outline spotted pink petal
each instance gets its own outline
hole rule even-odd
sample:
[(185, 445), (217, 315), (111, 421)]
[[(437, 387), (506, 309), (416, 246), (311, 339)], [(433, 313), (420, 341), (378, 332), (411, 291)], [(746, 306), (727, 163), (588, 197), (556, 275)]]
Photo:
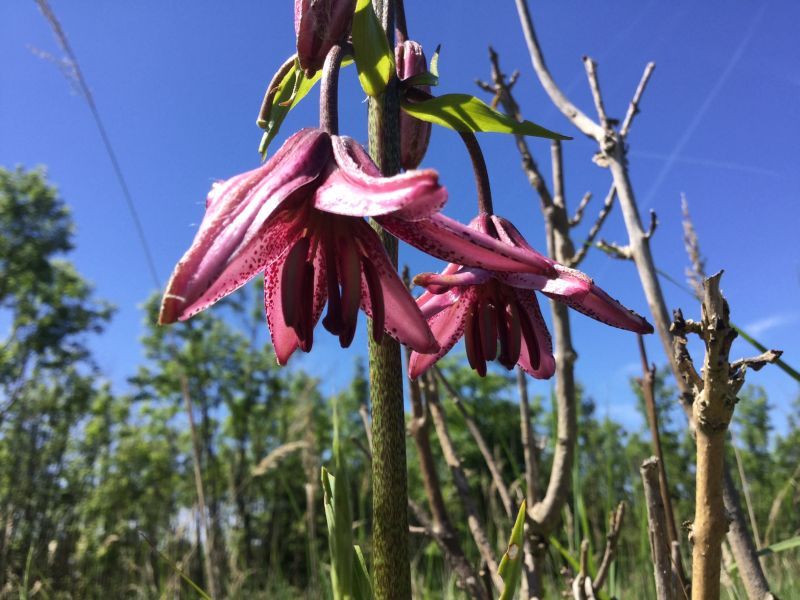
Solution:
[(438, 183), (438, 174), (432, 170), (414, 170), (390, 177), (383, 177), (380, 172), (360, 145), (350, 137), (332, 136), (333, 152), (338, 168), (331, 169), (314, 195), (314, 204), (317, 209), (336, 214), (361, 217), (368, 216), (392, 215), (407, 220), (417, 220), (427, 217), (441, 209), (447, 201), (447, 190)]
[(241, 286), (263, 269), (268, 260), (283, 248), (281, 230), (273, 229), (277, 236), (264, 236), (262, 230), (269, 219), (284, 202), (305, 192), (306, 187), (313, 183), (329, 160), (330, 148), (327, 134), (318, 130), (305, 129), (292, 136), (266, 164), (259, 168), (215, 185), (210, 192), (205, 216), (191, 246), (177, 265), (167, 286), (159, 319), (161, 323), (168, 323), (187, 318)]
[(551, 264), (555, 264), (555, 261), (543, 255), (533, 248), (511, 222), (504, 218), (496, 215), (492, 215), (491, 220), (501, 240), (511, 245), (525, 249), (538, 255)]
[(466, 322), (476, 298), (475, 288), (467, 288), (460, 298), (449, 307), (430, 318), (428, 322), (432, 333), (441, 348), (434, 354), (423, 354), (416, 352), (412, 352), (408, 364), (409, 377), (414, 379), (427, 370), (441, 358), (448, 353), (463, 335), (466, 326)]
[(377, 218), (381, 225), (398, 238), (427, 253), (444, 260), (462, 265), (498, 271), (520, 271), (555, 277), (556, 273), (550, 261), (535, 253), (506, 244), (486, 234), (469, 227), (439, 213), (417, 222), (408, 222), (391, 216)]
[(515, 287), (539, 290), (548, 297), (565, 304), (571, 308), (605, 324), (642, 334), (652, 333), (653, 329), (646, 319), (622, 305), (594, 283), (592, 279), (580, 271), (556, 264), (555, 267), (559, 274), (558, 278), (550, 280), (525, 274), (498, 275), (501, 280)]
[[(298, 236), (294, 240), (288, 241), (282, 254), (268, 265), (265, 271), (264, 301), (268, 327), (270, 331), (271, 338), (277, 361), (279, 365), (285, 365), (291, 356), (299, 347), (300, 343), (294, 329), (285, 324), (281, 288), (282, 272), (289, 252)], [(312, 331), (319, 320), (327, 300), (326, 266), (321, 251), (314, 256), (314, 292), (312, 314)]]
[[(386, 333), (413, 350), (425, 353), (438, 351), (438, 345), (429, 328), (419, 308), (400, 278), (385, 251), (377, 234), (365, 221), (357, 221), (353, 226), (353, 232), (364, 253), (364, 258), (369, 261), (379, 276), (384, 305), (384, 323)], [(368, 316), (373, 317), (373, 308), (367, 285), (362, 271), (362, 308)]]
[(526, 312), (535, 332), (539, 356), (539, 365), (535, 368), (532, 363), (530, 350), (523, 335), (518, 363), (527, 373), (538, 379), (548, 379), (555, 373), (555, 360), (553, 354), (551, 337), (545, 323), (535, 293), (521, 290), (516, 290), (516, 294), (519, 304)]
[[(421, 306), (432, 296), (435, 295), (427, 290), (424, 290), (422, 294), (417, 298), (417, 304)], [(456, 272), (460, 268), (460, 265), (453, 263), (449, 263), (442, 272), (442, 275), (451, 274)]]
[(417, 299), (417, 304), (426, 320), (430, 319), (431, 317), (448, 308), (453, 304), (459, 301), (463, 294), (466, 288), (454, 287), (443, 293), (437, 294), (430, 294), (428, 291)]

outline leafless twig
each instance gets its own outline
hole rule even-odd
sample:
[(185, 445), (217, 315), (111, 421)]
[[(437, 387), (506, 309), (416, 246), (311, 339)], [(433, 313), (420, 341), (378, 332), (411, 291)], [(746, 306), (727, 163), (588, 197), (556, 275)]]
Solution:
[(676, 600), (675, 582), (671, 565), (671, 549), (668, 538), (663, 504), (660, 493), (658, 469), (658, 458), (653, 456), (643, 462), (640, 469), (647, 504), (649, 537), (651, 552), (654, 564), (654, 575), (656, 587), (656, 595), (658, 600)]
[(621, 138), (625, 138), (628, 134), (634, 118), (639, 112), (639, 103), (651, 76), (655, 68), (655, 62), (649, 62), (646, 66), (642, 76), (631, 101), (619, 132)]
[(475, 441), (490, 472), (495, 487), (500, 497), (507, 517), (512, 518), (514, 509), (509, 492), (498, 467), (479, 428), (467, 410), (464, 402), (457, 390), (453, 387), (438, 367), (434, 366), (433, 371), (448, 393), (465, 422), (468, 430)]
[(502, 590), (504, 584), (497, 571), (497, 562), (471, 492), (469, 484), (449, 433), (443, 409), (439, 401), (437, 381), (431, 372), (424, 374), (424, 391), (430, 412), (437, 434), (445, 461), (449, 468), (461, 502), (467, 517), (467, 521), (470, 532), (482, 558), (486, 564), (494, 587), (498, 590)]
[(603, 556), (600, 565), (597, 570), (593, 584), (594, 591), (598, 592), (603, 586), (616, 553), (616, 549), (624, 518), (625, 512), (625, 502), (620, 502), (617, 507), (611, 514), (609, 520), (609, 528), (606, 537), (606, 544)]
[[(675, 338), (676, 362), (681, 365), (684, 381), (691, 382), (693, 391), (693, 419), (696, 427), (697, 452), (695, 517), (690, 534), (693, 544), (693, 577), (692, 594), (695, 599), (719, 597), (720, 591), (721, 545), (728, 528), (727, 514), (725, 510), (726, 478), (731, 476), (726, 472), (724, 462), (726, 433), (729, 426), (737, 399), (736, 395), (744, 383), (744, 374), (749, 362), (761, 366), (778, 358), (781, 352), (773, 351), (763, 356), (729, 363), (730, 348), (737, 334), (730, 322), (728, 305), (720, 290), (721, 272), (704, 280), (702, 306), (702, 320), (698, 323), (687, 322), (678, 312), (671, 328)], [(686, 347), (687, 337), (690, 331), (703, 340), (706, 349), (701, 379), (695, 371)], [(767, 590), (755, 597), (761, 598), (770, 597)], [(749, 561), (744, 564), (749, 568)]]

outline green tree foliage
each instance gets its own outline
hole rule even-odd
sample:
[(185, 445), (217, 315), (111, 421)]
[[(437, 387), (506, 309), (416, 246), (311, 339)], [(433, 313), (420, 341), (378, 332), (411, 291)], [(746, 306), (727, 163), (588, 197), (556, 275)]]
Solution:
[[(329, 553), (320, 472), (323, 465), (338, 477), (333, 454), (332, 403), (322, 382), (296, 368), (278, 368), (263, 324), (263, 299), (258, 282), (189, 321), (165, 329), (156, 325), (157, 297), (143, 304), (143, 359), (122, 393), (105, 381), (91, 354), (91, 337), (102, 333), (113, 312), (68, 260), (73, 243), (71, 214), (42, 171), (0, 170), (0, 570), (0, 599), (36, 591), (47, 598), (154, 598), (193, 597), (180, 572), (208, 590), (210, 562), (220, 598), (331, 598)], [(548, 597), (558, 597), (583, 539), (590, 541), (590, 571), (597, 566), (604, 547), (609, 513), (620, 500), (629, 507), (606, 590), (608, 597), (652, 597), (650, 557), (638, 465), (653, 452), (639, 384), (632, 382), (641, 418), (639, 428), (620, 425), (582, 389), (579, 393), (579, 439), (570, 493), (558, 532), (542, 543)], [(800, 532), (800, 397), (776, 432), (771, 404), (763, 389), (750, 386), (742, 392), (732, 433), (738, 454), (727, 457), (744, 472), (753, 520), (764, 544), (788, 539)], [(477, 424), (517, 506), (525, 486), (516, 380), (503, 370), (481, 379), (456, 356), (439, 364), (461, 399), (465, 413)], [(370, 449), (365, 427), (369, 390), (364, 364), (357, 361), (351, 383), (335, 396), (339, 418), (340, 461), (346, 462), (349, 497), (352, 511), (352, 541), (370, 558)], [(677, 524), (689, 520), (693, 512), (694, 446), (667, 371), (658, 371), (655, 389), (661, 439)], [(441, 401), (451, 436), (487, 535), (500, 556), (511, 534), (513, 518), (507, 515), (463, 415), (441, 385)], [(423, 535), (414, 535), (411, 549), (416, 594), (422, 598), (462, 597), (440, 548)], [(462, 506), (432, 427), (431, 446), (447, 509), (465, 556), (479, 569), (480, 561)], [(550, 397), (532, 397), (539, 492), (545, 489), (556, 441), (555, 416)], [(796, 593), (797, 556), (788, 552), (765, 559), (781, 598)], [(414, 445), (409, 445), (409, 497), (427, 507)], [(195, 470), (199, 471), (210, 537), (204, 531)], [(189, 409), (197, 429), (191, 434)]]

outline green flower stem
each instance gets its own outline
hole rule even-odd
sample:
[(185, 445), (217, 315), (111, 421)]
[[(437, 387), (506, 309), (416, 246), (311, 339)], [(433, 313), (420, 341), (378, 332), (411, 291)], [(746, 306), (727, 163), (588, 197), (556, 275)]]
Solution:
[[(369, 348), (370, 392), (372, 411), (373, 455), (372, 464), (373, 536), (372, 561), (373, 592), (375, 600), (411, 600), (411, 589), (408, 549), (407, 478), (402, 362), (399, 343), (384, 334), (380, 343), (375, 343), (370, 322)], [(399, 152), (399, 101), (396, 82), (393, 78), (382, 95), (369, 101), (369, 146), (372, 157), (385, 175), (392, 175), (400, 171)], [(376, 12), (385, 30), (394, 33), (393, 18), (393, 0), (373, 0)], [(379, 234), (392, 261), (397, 267), (398, 241), (373, 222), (373, 226)]]

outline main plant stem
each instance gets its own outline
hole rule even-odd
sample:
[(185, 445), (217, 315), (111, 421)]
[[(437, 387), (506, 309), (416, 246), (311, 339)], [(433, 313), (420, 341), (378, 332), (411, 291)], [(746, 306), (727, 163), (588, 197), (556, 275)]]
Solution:
[[(411, 598), (411, 589), (408, 553), (407, 478), (403, 392), (403, 378), (400, 345), (386, 334), (377, 344), (369, 331), (370, 394), (372, 407), (373, 456), (372, 464), (373, 526), (372, 572), (374, 600), (406, 600)], [(393, 175), (400, 171), (399, 104), (396, 83), (394, 78), (381, 96), (369, 100), (369, 145), (370, 153), (384, 175)], [(376, 12), (385, 30), (391, 32), (390, 44), (393, 48), (394, 20), (394, 0), (373, 0)], [(398, 255), (398, 241), (372, 222), (396, 268)]]

